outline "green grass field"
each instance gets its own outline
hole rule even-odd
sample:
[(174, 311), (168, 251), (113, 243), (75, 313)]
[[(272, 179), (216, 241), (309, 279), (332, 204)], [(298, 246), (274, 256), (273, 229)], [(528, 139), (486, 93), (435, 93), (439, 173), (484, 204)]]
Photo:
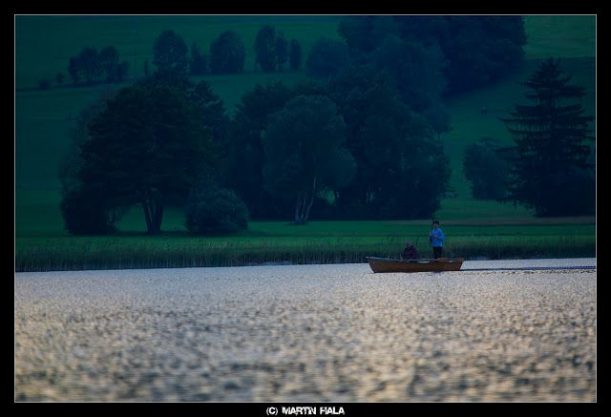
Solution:
[(584, 15), (578, 16), (564, 16), (560, 15), (550, 16), (542, 16), (526, 16), (524, 20), (527, 37), (527, 44), (524, 49), (527, 57), (533, 59), (543, 59), (553, 57), (575, 58), (580, 57), (592, 57), (596, 55), (596, 17)]
[[(247, 52), (245, 74), (203, 77), (222, 98), (228, 111), (232, 111), (244, 93), (258, 84), (279, 80), (289, 85), (305, 78), (304, 72), (285, 72), (269, 74), (254, 71), (253, 43), (256, 32), (264, 24), (272, 24), (289, 38), (297, 38), (304, 46), (304, 60), (312, 43), (320, 37), (338, 38), (336, 27), (338, 16), (208, 16), (204, 18), (179, 16), (154, 16), (144, 19), (126, 16), (76, 18), (67, 17), (18, 16), (16, 22), (16, 151), (16, 237), (18, 269), (54, 269), (87, 267), (227, 265), (288, 260), (295, 262), (361, 261), (365, 254), (394, 254), (400, 249), (406, 238), (427, 236), (429, 219), (413, 222), (313, 222), (301, 228), (290, 226), (283, 222), (251, 222), (248, 233), (224, 238), (196, 238), (185, 235), (181, 210), (168, 210), (162, 226), (167, 235), (152, 238), (141, 234), (145, 229), (142, 214), (137, 210), (130, 211), (119, 225), (122, 237), (70, 237), (64, 230), (59, 208), (58, 162), (69, 146), (69, 132), (80, 110), (109, 86), (82, 88), (53, 88), (47, 91), (27, 91), (41, 79), (65, 70), (68, 58), (85, 46), (116, 46), (122, 58), (129, 61), (131, 75), (141, 76), (144, 61), (151, 58), (154, 38), (164, 30), (171, 27), (190, 44), (195, 40), (205, 51), (213, 38), (224, 30), (233, 29), (243, 37)], [(534, 219), (531, 211), (523, 207), (473, 199), (462, 171), (462, 160), (466, 146), (487, 135), (509, 145), (511, 139), (500, 119), (516, 103), (524, 102), (521, 82), (527, 79), (542, 59), (552, 56), (562, 58), (563, 66), (588, 93), (582, 102), (588, 113), (595, 114), (595, 18), (590, 16), (527, 16), (525, 22), (528, 39), (525, 65), (521, 71), (495, 85), (455, 98), (447, 103), (452, 117), (452, 130), (441, 137), (452, 168), (451, 191), (436, 214), (452, 237), (448, 242), (448, 251), (465, 256), (593, 256), (595, 244), (594, 219), (558, 219), (555, 225), (541, 219)], [(481, 115), (481, 106), (488, 107), (488, 114)], [(421, 238), (418, 248), (426, 250), (425, 243)]]
[[(34, 271), (76, 269), (158, 267), (222, 266), (285, 262), (300, 263), (363, 262), (366, 256), (396, 256), (407, 240), (413, 242), (424, 256), (428, 256), (427, 238), (430, 224), (429, 220), (393, 221), (313, 221), (304, 226), (295, 226), (285, 222), (250, 222), (248, 231), (229, 236), (193, 237), (185, 232), (182, 210), (168, 209), (164, 219), (164, 234), (152, 237), (144, 234), (145, 227), (141, 212), (134, 209), (125, 216), (120, 225), (122, 232), (114, 236), (73, 237), (64, 232), (57, 208), (57, 193), (48, 192), (45, 206), (33, 204), (17, 214), (17, 225), (21, 231), (16, 240), (16, 270), (21, 271)], [(541, 219), (530, 216), (516, 217), (514, 212), (496, 211), (497, 217), (490, 217), (490, 207), (482, 217), (468, 217), (463, 213), (478, 214), (475, 209), (461, 205), (454, 208), (450, 206), (443, 209), (456, 214), (443, 221), (443, 228), (447, 235), (446, 255), (473, 258), (590, 257), (595, 256), (595, 226), (593, 218), (553, 218)]]

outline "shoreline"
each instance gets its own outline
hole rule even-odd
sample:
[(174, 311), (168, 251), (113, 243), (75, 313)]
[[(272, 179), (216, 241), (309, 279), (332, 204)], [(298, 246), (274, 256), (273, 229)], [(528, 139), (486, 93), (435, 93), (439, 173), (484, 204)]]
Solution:
[[(44, 269), (27, 269), (19, 270), (15, 267), (15, 274), (20, 273), (72, 272), (103, 271), (142, 270), (177, 269), (210, 268), (230, 268), (253, 267), (278, 266), (310, 266), (360, 264), (367, 264), (367, 261), (359, 262), (306, 262), (296, 263), (288, 261), (279, 261), (275, 262), (269, 262), (242, 264), (224, 265), (194, 265), (190, 266), (186, 265), (179, 266), (175, 265), (157, 266), (126, 266), (94, 268)], [(523, 270), (582, 270), (597, 269), (596, 261), (597, 257), (587, 257), (578, 256), (574, 257), (562, 257), (558, 258), (548, 257), (516, 258), (483, 259), (479, 258), (465, 258), (465, 264), (474, 263), (474, 264), (492, 262), (497, 263), (508, 262), (510, 263), (518, 261), (522, 263), (529, 263), (529, 261), (537, 261), (584, 260), (583, 265), (545, 266), (538, 265), (524, 266), (508, 266), (475, 268), (463, 265), (462, 271), (501, 271), (514, 270), (518, 271)], [(594, 265), (588, 263), (587, 261), (593, 261)]]

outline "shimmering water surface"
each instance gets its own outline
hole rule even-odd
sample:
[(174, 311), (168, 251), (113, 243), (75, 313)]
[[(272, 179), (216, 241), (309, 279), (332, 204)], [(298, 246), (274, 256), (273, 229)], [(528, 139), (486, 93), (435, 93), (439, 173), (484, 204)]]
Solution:
[[(460, 272), (401, 274), (373, 274), (366, 264), (278, 266), (34, 273), (17, 273), (15, 279), (15, 400), (20, 401), (105, 401), (420, 402), (453, 401), (596, 402), (596, 272), (594, 259), (572, 260), (498, 261), (465, 262)], [(555, 269), (481, 271), (485, 268), (550, 267)]]

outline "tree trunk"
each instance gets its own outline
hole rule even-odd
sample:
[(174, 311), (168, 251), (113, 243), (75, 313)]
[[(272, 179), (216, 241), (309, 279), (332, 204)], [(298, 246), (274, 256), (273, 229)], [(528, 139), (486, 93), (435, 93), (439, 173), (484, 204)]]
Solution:
[(317, 178), (316, 175), (313, 179), (311, 192), (309, 193), (306, 191), (302, 193), (298, 194), (296, 206), (295, 211), (294, 224), (303, 225), (308, 221), (311, 208), (313, 204), (316, 193), (316, 188)]
[(149, 205), (146, 199), (145, 201), (142, 201), (142, 205), (144, 213), (147, 230), (147, 231), (151, 229), (151, 215)]
[[(308, 221), (311, 208), (313, 204), (315, 195), (316, 193), (316, 189), (317, 177), (315, 176), (313, 180), (311, 194), (310, 193), (309, 201), (306, 208), (305, 207), (304, 219), (304, 223)], [(305, 204), (305, 197), (304, 199), (304, 206)]]
[(147, 229), (147, 233), (152, 235), (159, 234), (161, 230), (161, 226), (163, 215), (163, 206), (159, 200), (157, 194), (154, 189), (153, 191), (147, 191), (147, 196), (142, 203)]
[(295, 224), (299, 224), (300, 212), (300, 197), (298, 194), (297, 201), (295, 207), (294, 219), (293, 223)]
[(153, 215), (151, 227), (149, 230), (149, 234), (159, 234), (161, 231), (161, 226), (163, 215), (163, 207), (161, 203), (157, 202), (153, 207)]
[(302, 225), (305, 223), (304, 219), (305, 199), (305, 195), (303, 194), (299, 194), (297, 198), (296, 206), (295, 211), (294, 224), (298, 225)]

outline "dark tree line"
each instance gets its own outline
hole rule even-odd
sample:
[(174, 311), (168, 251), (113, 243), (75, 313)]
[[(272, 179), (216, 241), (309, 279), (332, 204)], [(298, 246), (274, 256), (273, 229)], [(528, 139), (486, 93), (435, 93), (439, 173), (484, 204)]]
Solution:
[[(295, 224), (303, 224), (313, 216), (319, 218), (409, 218), (430, 215), (437, 209), (449, 172), (443, 151), (425, 120), (410, 112), (382, 80), (369, 87), (369, 79), (360, 84), (346, 79), (343, 88), (317, 83), (307, 83), (288, 88), (280, 83), (257, 87), (245, 95), (234, 117), (228, 119), (221, 101), (203, 81), (195, 85), (175, 74), (156, 72), (147, 79), (125, 88), (84, 114), (72, 163), (64, 164), (62, 209), (68, 230), (74, 233), (107, 233), (114, 230), (117, 222), (129, 207), (140, 206), (150, 234), (160, 233), (165, 207), (184, 206), (187, 227), (195, 233), (212, 233), (242, 229), (249, 211), (253, 218), (291, 219)], [(346, 94), (363, 94), (362, 100), (338, 100)], [(429, 175), (433, 169), (440, 175)]]
[[(202, 51), (197, 43), (193, 42), (189, 48), (182, 37), (171, 30), (166, 30), (155, 40), (153, 62), (158, 71), (186, 72), (195, 76), (208, 74), (237, 73), (244, 71), (246, 51), (243, 41), (237, 33), (231, 30), (221, 33), (211, 44), (207, 55)], [(127, 61), (120, 61), (118, 52), (113, 45), (99, 51), (95, 48), (85, 47), (76, 55), (70, 58), (67, 71), (74, 85), (83, 84), (89, 85), (103, 82), (122, 82), (126, 79), (129, 67)], [(254, 46), (257, 65), (265, 71), (282, 70), (288, 64), (292, 70), (300, 70), (302, 62), (302, 51), (300, 43), (294, 39), (289, 42), (282, 33), (276, 33), (272, 26), (264, 26), (259, 32)], [(51, 87), (52, 79), (43, 78), (38, 81), (38, 88), (44, 90)], [(64, 73), (58, 73), (55, 78), (56, 85), (64, 84)], [(144, 64), (144, 74), (147, 78), (150, 74), (148, 60)]]
[(306, 72), (309, 76), (320, 79), (327, 80), (331, 77), (336, 75), (340, 70), (349, 65), (349, 57), (347, 48), (344, 42), (336, 41), (326, 38), (321, 38), (314, 43), (306, 61)]
[(311, 76), (328, 80), (348, 67), (371, 67), (378, 72), (386, 72), (392, 80), (403, 102), (412, 110), (425, 117), (437, 135), (450, 130), (450, 118), (444, 103), (444, 98), (491, 84), (518, 69), (523, 59), (522, 47), (526, 41), (522, 17), (516, 16), (350, 16), (341, 20), (338, 30), (344, 42), (322, 39), (315, 43), (307, 60), (306, 69)]
[[(442, 99), (494, 83), (519, 69), (523, 60), (523, 46), (526, 42), (523, 19), (518, 16), (356, 16), (343, 19), (338, 30), (346, 43), (322, 39), (315, 44), (308, 59), (307, 70), (310, 75), (333, 83), (343, 71), (356, 75), (359, 67), (387, 74), (408, 109), (425, 118), (437, 135), (450, 129), (450, 120)], [(475, 197), (516, 201), (534, 208), (537, 215), (544, 216), (590, 214), (594, 211), (595, 191), (593, 170), (594, 150), (587, 142), (592, 139), (588, 124), (592, 119), (584, 115), (578, 100), (585, 94), (582, 88), (569, 84), (570, 77), (561, 72), (556, 61), (547, 61), (526, 85), (531, 90), (526, 97), (534, 102), (529, 105), (518, 105), (510, 117), (504, 119), (516, 144), (512, 147), (501, 148), (485, 141), (469, 147), (464, 159), (464, 170), (473, 187)]]
[[(449, 175), (447, 160), (430, 124), (415, 108), (407, 106), (391, 75), (378, 67), (356, 64), (328, 74), (327, 79), (289, 87), (279, 84), (260, 86), (245, 94), (233, 118), (227, 118), (222, 103), (205, 82), (194, 85), (188, 80), (189, 62), (187, 44), (175, 33), (168, 31), (160, 35), (153, 48), (155, 72), (107, 101), (105, 108), (89, 121), (87, 138), (77, 144), (80, 161), (74, 168), (70, 187), (65, 187), (62, 207), (68, 229), (75, 233), (107, 232), (112, 230), (124, 211), (135, 204), (141, 207), (149, 233), (159, 233), (165, 208), (171, 204), (187, 207), (187, 226), (201, 231), (217, 229), (202, 224), (202, 219), (211, 219), (210, 210), (233, 204), (236, 218), (244, 218), (239, 200), (243, 200), (253, 218), (288, 218), (299, 224), (307, 222), (311, 215), (341, 218), (411, 218), (431, 215), (439, 206)], [(212, 71), (226, 70), (236, 63), (243, 65), (243, 46), (231, 32), (224, 32), (211, 44), (210, 67)], [(220, 201), (215, 204), (199, 204), (212, 196)], [(240, 225), (244, 222), (224, 220), (224, 224)], [(228, 191), (212, 192), (215, 188), (235, 190), (235, 195)], [(78, 224), (85, 218), (94, 224)]]
[[(114, 230), (117, 222), (128, 208), (139, 205), (150, 234), (160, 233), (165, 207), (174, 206), (185, 207), (187, 226), (196, 232), (213, 233), (222, 229), (228, 231), (242, 228), (248, 211), (255, 218), (291, 219), (296, 224), (304, 224), (311, 218), (418, 218), (431, 215), (437, 209), (449, 175), (447, 160), (439, 143), (424, 120), (408, 110), (382, 81), (363, 92), (363, 101), (337, 100), (343, 93), (320, 84), (308, 83), (291, 88), (278, 84), (259, 87), (244, 96), (238, 111), (232, 119), (227, 118), (222, 104), (204, 81), (194, 85), (177, 82), (178, 76), (166, 78), (157, 72), (150, 78), (123, 89), (86, 115), (86, 134), (79, 136), (72, 162), (64, 165), (62, 209), (68, 230), (74, 233), (107, 233)], [(351, 93), (358, 94), (358, 84)]]
[[(315, 218), (392, 219), (426, 218), (434, 215), (447, 188), (450, 173), (448, 159), (439, 140), (439, 132), (448, 128), (440, 114), (443, 79), (442, 48), (425, 48), (422, 42), (388, 33), (387, 21), (381, 21), (364, 53), (371, 59), (362, 59), (342, 42), (323, 40), (308, 59), (313, 79), (290, 87), (279, 83), (260, 85), (244, 94), (233, 115), (229, 118), (223, 104), (205, 81), (194, 84), (187, 78), (193, 71), (193, 54), (179, 36), (165, 32), (154, 45), (154, 73), (88, 110), (82, 119), (73, 157), (76, 163), (64, 169), (62, 209), (67, 227), (72, 233), (109, 233), (127, 208), (140, 205), (149, 233), (160, 233), (164, 210), (169, 206), (184, 207), (187, 228), (195, 233), (218, 233), (243, 229), (248, 217), (259, 219), (290, 219), (298, 225)], [(548, 63), (548, 68), (529, 82), (536, 105), (518, 107), (506, 123), (510, 124), (518, 146), (507, 154), (520, 156), (511, 161), (510, 198), (526, 202), (530, 191), (546, 184), (524, 185), (539, 161), (555, 174), (571, 166), (587, 171), (588, 148), (580, 143), (587, 119), (575, 105), (559, 103), (582, 95), (582, 90), (567, 85), (568, 80), (553, 72), (554, 66)], [(226, 55), (207, 61), (217, 71), (243, 61), (243, 45), (228, 31), (212, 42)], [(314, 65), (318, 55), (338, 58), (334, 66)], [(552, 182), (556, 180), (541, 170), (537, 175)], [(549, 158), (533, 152), (547, 150)], [(546, 209), (537, 210), (546, 215), (556, 213)], [(566, 151), (553, 150), (552, 142)], [(545, 121), (534, 123), (535, 115)], [(574, 187), (585, 185), (576, 180)], [(557, 191), (554, 184), (548, 194)]]
[(408, 43), (417, 43), (426, 47), (439, 50), (441, 59), (444, 64), (441, 68), (446, 81), (443, 94), (454, 95), (493, 83), (519, 68), (523, 60), (523, 46), (527, 41), (522, 17), (518, 16), (352, 16), (342, 20), (339, 29), (355, 59), (364, 61), (369, 59), (390, 37)]
[(287, 62), (291, 70), (297, 70), (301, 68), (302, 55), (301, 46), (297, 40), (293, 39), (289, 43), (285, 36), (282, 32), (277, 32), (273, 26), (265, 25), (258, 32), (254, 43), (255, 57), (255, 62), (258, 67), (265, 72), (272, 72), (278, 70), (283, 70)]
[[(243, 96), (231, 123), (228, 142), (229, 150), (224, 171), (227, 186), (235, 190), (246, 203), (254, 218), (281, 218), (292, 210), (297, 224), (307, 218), (310, 210), (328, 218), (420, 218), (430, 216), (438, 209), (450, 175), (447, 158), (434, 130), (425, 118), (405, 105), (390, 76), (365, 65), (344, 70), (329, 82), (309, 82), (290, 87), (278, 83), (257, 87)], [(315, 141), (317, 136), (327, 138), (326, 157), (332, 157), (332, 163), (325, 165), (321, 157), (307, 156), (307, 151), (323, 147)], [(321, 126), (327, 126), (323, 120), (336, 120), (325, 132), (335, 131), (334, 140), (317, 131)], [(322, 115), (323, 110), (327, 112), (326, 119)], [(333, 166), (329, 172), (325, 166)]]
[(99, 51), (95, 48), (91, 47), (86, 47), (81, 50), (79, 54), (70, 58), (68, 66), (68, 72), (74, 84), (84, 83), (87, 84), (93, 84), (103, 82), (111, 83), (124, 81), (127, 76), (129, 64), (126, 60), (121, 61), (118, 52), (114, 46), (108, 46)]
[(355, 181), (338, 190), (336, 196), (342, 216), (357, 218), (424, 218), (432, 216), (439, 207), (440, 200), (446, 190), (450, 174), (448, 160), (432, 125), (420, 114), (405, 104), (391, 77), (385, 72), (380, 72), (369, 66), (356, 66), (344, 71), (329, 84), (331, 96), (338, 104), (348, 127), (348, 147), (357, 162), (358, 168)]
[(209, 48), (209, 54), (203, 53), (196, 42), (192, 42), (190, 50), (183, 38), (172, 30), (167, 30), (160, 35), (155, 42), (153, 63), (157, 68), (157, 72), (173, 72), (182, 74), (201, 75), (211, 73), (238, 73), (243, 71), (245, 59), (245, 49), (242, 39), (233, 31), (225, 31), (213, 40)]
[[(164, 62), (170, 62), (178, 66), (177, 71), (182, 72), (187, 71), (192, 75), (235, 73), (243, 72), (246, 54), (246, 48), (241, 38), (236, 32), (229, 30), (218, 35), (211, 43), (207, 55), (202, 51), (197, 43), (193, 41), (189, 51), (183, 38), (173, 31), (169, 30), (162, 33), (158, 38), (154, 49), (155, 59), (161, 61), (153, 63), (160, 69), (165, 68)], [(272, 26), (263, 26), (258, 33), (254, 45), (256, 65), (264, 71), (271, 71), (282, 70), (288, 64), (292, 70), (300, 69), (302, 62), (302, 51), (300, 43), (294, 39), (289, 42), (281, 32), (277, 33)]]
[(252, 90), (244, 94), (236, 109), (229, 129), (228, 154), (224, 168), (224, 177), (228, 186), (235, 190), (246, 203), (253, 218), (282, 218), (291, 208), (283, 198), (269, 191), (264, 182), (263, 172), (266, 159), (264, 147), (264, 134), (268, 127), (272, 115), (282, 110), (289, 101), (301, 95), (306, 96), (320, 95), (323, 91), (322, 87), (311, 83), (301, 84), (291, 88), (281, 83), (258, 85)]

